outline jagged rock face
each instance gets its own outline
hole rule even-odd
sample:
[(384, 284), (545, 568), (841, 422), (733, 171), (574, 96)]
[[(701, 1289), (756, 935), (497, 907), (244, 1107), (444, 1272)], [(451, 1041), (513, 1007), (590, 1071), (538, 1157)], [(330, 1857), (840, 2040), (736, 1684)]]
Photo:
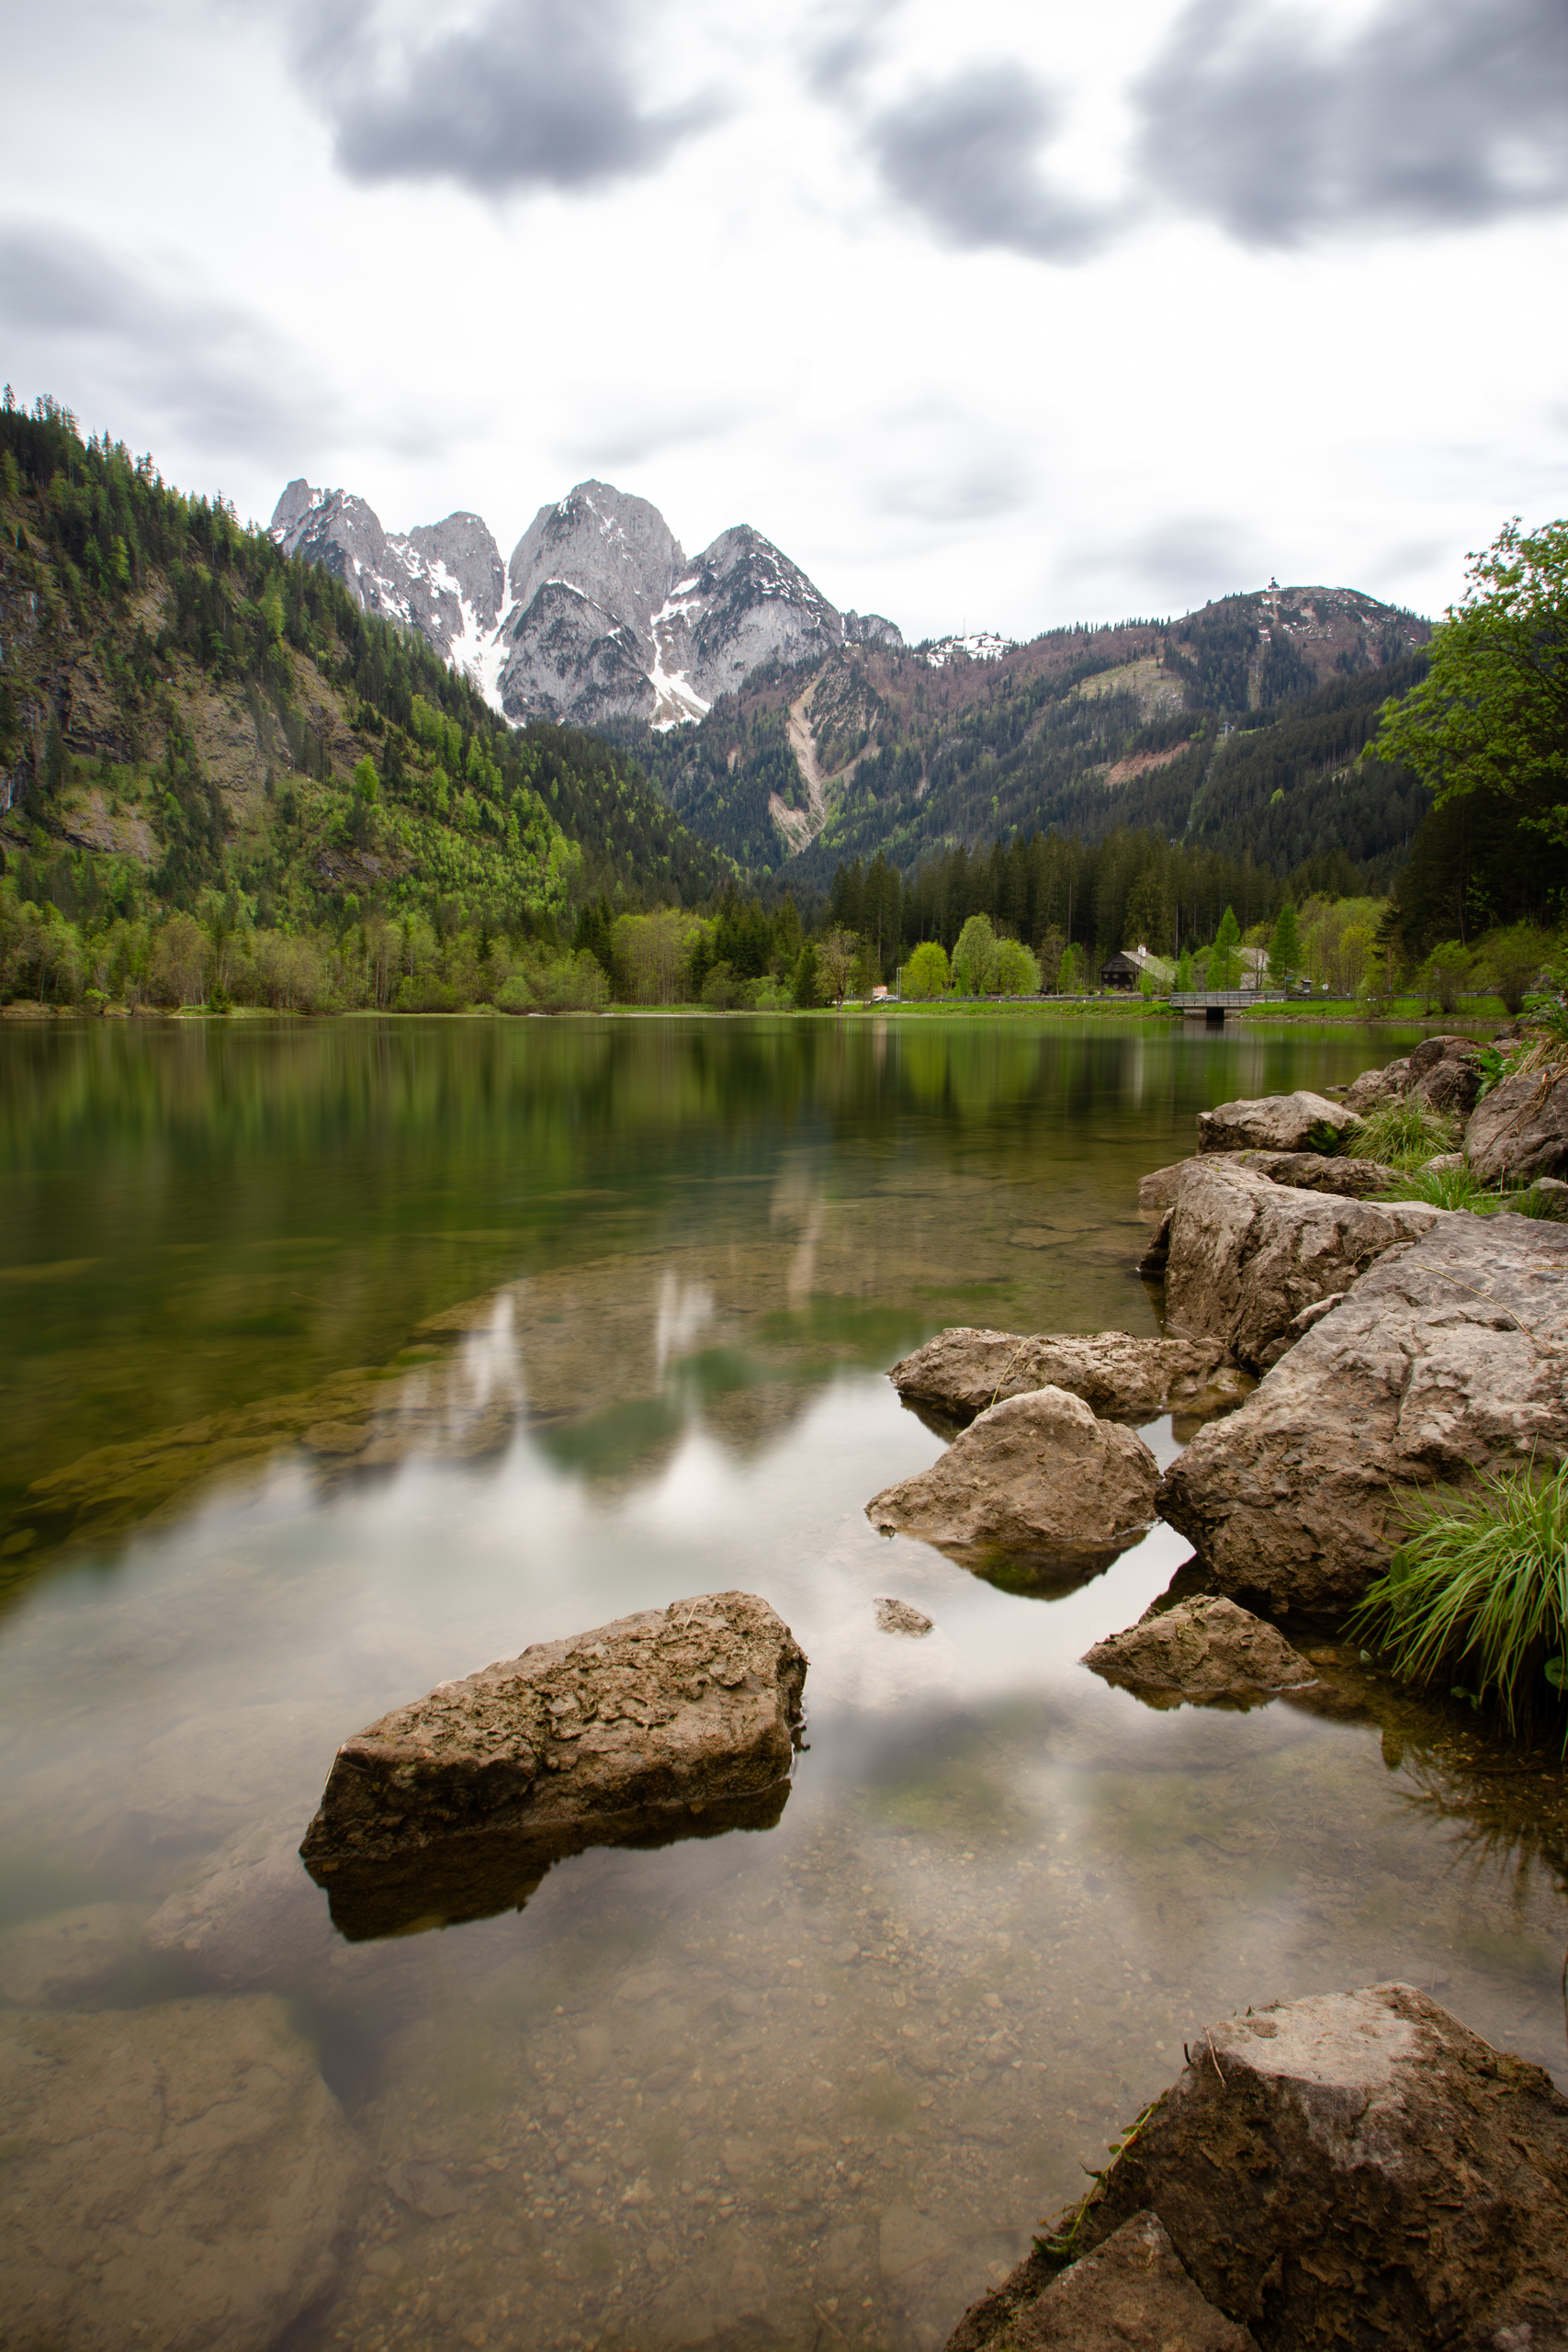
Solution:
[[(540, 715), (583, 723), (622, 716), (646, 718), (660, 728), (698, 717), (763, 662), (820, 657), (843, 642), (843, 621), (802, 571), (750, 526), (731, 527), (698, 557), (688, 559), (657, 508), (601, 481), (579, 484), (558, 505), (542, 509), (514, 550), (508, 574), (513, 616), (507, 627), (500, 687), (502, 707), (516, 720)], [(561, 605), (563, 587), (579, 600), (569, 616)]]
[(1236, 1413), (1202, 1430), (1167, 1474), (1160, 1490), (1160, 1513), (1194, 1544), (1209, 1577), (1226, 1593), (1272, 1608), (1333, 1614), (1350, 1607), (1385, 1567), (1404, 1530), (1398, 1498), (1439, 1480), (1465, 1482), (1473, 1472), (1551, 1465), (1568, 1454), (1568, 1232), (1546, 1220), (1433, 1212), (1433, 1227), (1412, 1247), (1387, 1253), (1282, 1356)]
[(479, 661), (501, 615), (506, 579), (499, 550), (481, 517), (460, 512), (402, 536), (388, 533), (366, 501), (341, 490), (315, 490), (301, 478), (288, 483), (275, 510), (269, 534), (285, 553), (325, 569), (343, 581), (364, 609), (419, 629), (444, 658), (463, 669)]
[(315, 490), (301, 478), (288, 483), (272, 516), (271, 536), (285, 552), (328, 569), (347, 584), (364, 608), (419, 629), (445, 658), (471, 674), (497, 708), (519, 724), (533, 718), (588, 726), (629, 717), (663, 728), (697, 718), (761, 663), (819, 659), (850, 642), (902, 646), (900, 631), (882, 616), (840, 616), (796, 565), (750, 526), (728, 528), (701, 554), (690, 559), (650, 502), (590, 480), (536, 514), (506, 565), (480, 517), (461, 512), (402, 536), (388, 533), (366, 502), (344, 492)]

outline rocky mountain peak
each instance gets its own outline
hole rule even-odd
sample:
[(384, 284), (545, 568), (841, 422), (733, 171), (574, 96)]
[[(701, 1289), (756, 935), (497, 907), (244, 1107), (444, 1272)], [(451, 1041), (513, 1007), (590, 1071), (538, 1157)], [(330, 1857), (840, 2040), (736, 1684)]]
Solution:
[(631, 716), (662, 728), (697, 718), (761, 664), (818, 659), (849, 642), (902, 646), (898, 629), (878, 616), (840, 615), (795, 563), (750, 525), (727, 528), (698, 556), (688, 558), (660, 511), (647, 500), (594, 478), (578, 483), (562, 500), (539, 508), (506, 564), (480, 516), (463, 511), (401, 535), (388, 533), (366, 502), (342, 490), (316, 490), (302, 477), (288, 482), (272, 515), (271, 535), (286, 551), (331, 569), (367, 608), (419, 628), (445, 657), (471, 674), (495, 706), (518, 723), (534, 717), (587, 724)]

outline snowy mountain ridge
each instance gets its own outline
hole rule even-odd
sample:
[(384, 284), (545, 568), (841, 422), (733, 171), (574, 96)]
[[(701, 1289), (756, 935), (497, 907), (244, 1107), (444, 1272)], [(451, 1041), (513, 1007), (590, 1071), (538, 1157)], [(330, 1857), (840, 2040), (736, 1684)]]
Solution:
[(862, 642), (902, 649), (902, 633), (883, 616), (838, 611), (789, 558), (748, 525), (729, 527), (698, 556), (688, 558), (658, 509), (645, 500), (592, 479), (537, 513), (505, 564), (483, 518), (462, 511), (404, 534), (388, 534), (366, 501), (341, 489), (317, 490), (301, 478), (288, 484), (271, 518), (270, 536), (288, 553), (332, 570), (365, 608), (420, 630), (443, 657), (470, 676), (496, 709), (516, 724), (536, 718), (590, 726), (616, 718), (640, 718), (660, 731), (702, 718), (716, 700), (771, 660), (792, 664)]

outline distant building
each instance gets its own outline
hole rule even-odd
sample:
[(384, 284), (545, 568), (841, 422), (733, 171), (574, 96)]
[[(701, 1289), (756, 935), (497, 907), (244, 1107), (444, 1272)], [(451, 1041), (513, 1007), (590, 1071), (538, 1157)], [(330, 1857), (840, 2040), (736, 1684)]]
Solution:
[(1099, 967), (1101, 987), (1115, 989), (1136, 990), (1146, 976), (1156, 987), (1168, 989), (1175, 980), (1175, 967), (1169, 961), (1153, 955), (1141, 945), (1134, 949), (1120, 951)]

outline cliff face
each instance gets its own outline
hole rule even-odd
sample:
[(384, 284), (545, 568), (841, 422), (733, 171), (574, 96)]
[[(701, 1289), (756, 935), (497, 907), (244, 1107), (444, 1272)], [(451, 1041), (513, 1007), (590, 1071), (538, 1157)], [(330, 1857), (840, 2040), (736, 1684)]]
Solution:
[(539, 509), (506, 565), (480, 517), (462, 512), (400, 536), (388, 533), (362, 498), (295, 481), (283, 492), (269, 526), (276, 544), (340, 577), (365, 607), (418, 629), (445, 658), (468, 673), (497, 709), (515, 722), (542, 718), (592, 726), (631, 718), (662, 729), (702, 718), (719, 695), (735, 690), (759, 664), (823, 659), (849, 644), (903, 647), (897, 627), (880, 616), (840, 615), (797, 566), (749, 525), (731, 527), (691, 559), (652, 503), (595, 479), (578, 484), (561, 502)]

